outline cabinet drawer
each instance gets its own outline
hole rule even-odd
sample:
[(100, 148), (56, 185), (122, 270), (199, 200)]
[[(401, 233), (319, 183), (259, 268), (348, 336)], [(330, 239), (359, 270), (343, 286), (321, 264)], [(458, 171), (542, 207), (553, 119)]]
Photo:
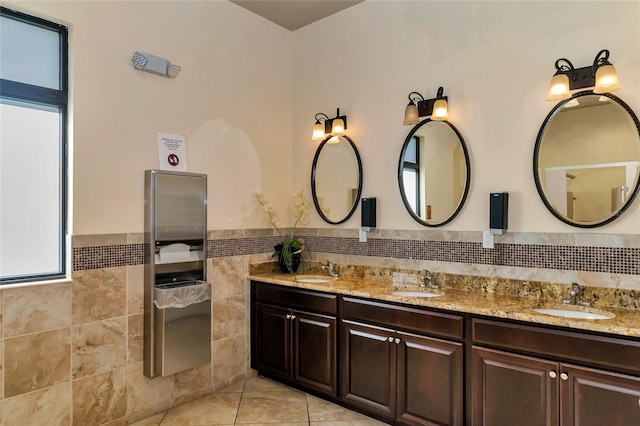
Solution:
[(532, 353), (562, 359), (577, 361), (622, 370), (640, 373), (640, 342), (615, 338), (568, 331), (550, 329), (534, 326), (506, 323), (489, 320), (474, 318), (472, 324), (472, 338), (474, 344), (484, 345), (503, 348), (520, 352)]
[(432, 334), (439, 336), (457, 339), (463, 339), (463, 317), (458, 315), (435, 312), (414, 308), (346, 297), (341, 297), (342, 313), (344, 318), (376, 323), (383, 325), (406, 330)]
[(254, 288), (256, 300), (262, 302), (294, 309), (300, 309), (333, 315), (337, 315), (337, 297), (336, 295), (297, 289), (283, 286), (268, 284), (252, 281)]

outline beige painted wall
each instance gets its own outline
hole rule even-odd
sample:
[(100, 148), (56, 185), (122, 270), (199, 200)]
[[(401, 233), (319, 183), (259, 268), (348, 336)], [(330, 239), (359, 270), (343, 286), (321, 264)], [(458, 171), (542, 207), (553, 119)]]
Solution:
[[(618, 69), (623, 88), (615, 93), (640, 112), (640, 4), (634, 2), (412, 2), (369, 0), (292, 33), (226, 1), (130, 2), (10, 2), (19, 8), (70, 25), (74, 160), (73, 193), (73, 234), (142, 232), (143, 170), (157, 167), (156, 132), (186, 134), (189, 170), (209, 174), (209, 229), (242, 229), (268, 226), (251, 197), (252, 192), (261, 190), (286, 218), (294, 189), (306, 188), (310, 194), (310, 168), (317, 144), (309, 136), (315, 112), (331, 114), (337, 106), (348, 115), (349, 133), (361, 152), (364, 170), (363, 196), (378, 196), (378, 227), (382, 229), (422, 229), (403, 208), (397, 184), (397, 163), (402, 143), (409, 129), (400, 125), (407, 94), (414, 89), (432, 97), (441, 84), (449, 97), (451, 122), (460, 130), (470, 149), (472, 185), (466, 206), (444, 230), (480, 230), (488, 228), (488, 193), (495, 191), (511, 192), (510, 230), (518, 232), (587, 232), (637, 234), (640, 227), (640, 203), (636, 202), (624, 217), (601, 229), (582, 231), (559, 222), (545, 209), (536, 192), (532, 172), (532, 152), (538, 129), (554, 104), (544, 101), (556, 58), (567, 57), (578, 66), (587, 66), (601, 48), (611, 49), (611, 60)], [(136, 49), (168, 58), (183, 67), (180, 76), (171, 80), (136, 71), (127, 63)], [(314, 211), (308, 226), (328, 227)], [(359, 227), (359, 211), (340, 227)]]
[[(70, 69), (72, 113), (73, 171), (73, 233), (77, 235), (122, 232), (141, 232), (143, 228), (143, 170), (158, 167), (157, 131), (186, 135), (188, 170), (209, 175), (209, 229), (233, 229), (265, 226), (251, 193), (265, 192), (276, 206), (289, 201), (291, 192), (292, 33), (226, 1), (126, 2), (52, 1), (48, 2), (13, 2), (19, 9), (68, 25), (70, 30)], [(137, 49), (169, 59), (183, 68), (177, 78), (169, 79), (137, 71), (128, 63)]]
[[(518, 232), (584, 232), (636, 234), (640, 231), (640, 202), (636, 201), (625, 216), (603, 228), (580, 230), (564, 224), (551, 215), (540, 200), (533, 181), (532, 156), (538, 130), (554, 104), (545, 100), (556, 58), (567, 57), (578, 67), (590, 65), (599, 50), (606, 48), (611, 51), (610, 59), (617, 69), (622, 86), (615, 94), (625, 100), (636, 112), (640, 113), (640, 4), (636, 2), (538, 2), (503, 1), (493, 2), (377, 1), (369, 0), (294, 33), (294, 112), (293, 129), (294, 181), (305, 181), (316, 145), (309, 138), (313, 114), (319, 111), (330, 112), (337, 106), (348, 116), (348, 133), (360, 150), (364, 171), (363, 196), (378, 196), (378, 227), (382, 229), (421, 229), (405, 210), (397, 186), (397, 164), (403, 141), (410, 129), (401, 125), (408, 92), (415, 90), (434, 98), (439, 85), (443, 86), (449, 98), (450, 121), (460, 130), (469, 147), (472, 168), (470, 193), (466, 205), (455, 220), (441, 229), (476, 231), (488, 228), (488, 193), (496, 191), (510, 191), (509, 231)], [(342, 226), (349, 228), (360, 226), (358, 213)], [(320, 227), (324, 224), (316, 217), (309, 224)]]

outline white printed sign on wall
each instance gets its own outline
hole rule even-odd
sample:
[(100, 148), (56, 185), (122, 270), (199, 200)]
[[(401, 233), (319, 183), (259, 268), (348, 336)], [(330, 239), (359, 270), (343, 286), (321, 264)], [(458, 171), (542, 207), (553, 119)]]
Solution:
[(165, 133), (158, 133), (159, 170), (187, 171), (187, 163), (185, 137), (184, 135), (177, 135)]

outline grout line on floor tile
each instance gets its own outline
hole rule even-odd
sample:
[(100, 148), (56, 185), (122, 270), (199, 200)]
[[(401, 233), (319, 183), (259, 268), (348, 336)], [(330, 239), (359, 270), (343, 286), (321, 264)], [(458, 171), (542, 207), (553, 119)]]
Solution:
[(169, 410), (165, 411), (163, 416), (159, 423), (158, 422), (158, 426), (161, 426), (163, 422), (168, 414)]
[[(258, 426), (259, 424), (263, 424), (271, 426), (285, 425), (290, 426), (291, 423), (306, 423), (307, 426), (312, 426), (318, 423), (326, 423), (321, 421), (312, 422), (311, 420), (309, 398), (317, 398), (317, 397), (294, 388), (283, 386), (283, 390), (278, 388), (266, 390), (247, 390), (247, 381), (245, 380), (240, 391), (230, 392), (232, 394), (240, 394), (240, 398), (237, 405), (232, 425), (243, 426)], [(307, 420), (305, 421), (292, 422), (272, 421), (267, 420), (260, 423), (238, 423), (240, 410), (245, 394), (248, 396), (254, 393), (268, 393), (288, 391), (289, 390), (294, 390), (304, 396), (304, 402), (306, 405)], [(171, 409), (164, 411), (162, 419), (156, 424), (159, 426), (163, 425)], [(338, 422), (350, 423), (350, 420), (345, 421), (335, 420)], [(381, 426), (386, 425), (381, 422)], [(350, 411), (356, 411), (346, 408)], [(330, 400), (326, 402), (332, 403)], [(274, 381), (274, 383), (279, 383)]]
[(237, 421), (240, 409), (244, 395), (246, 384), (246, 379), (244, 379), (242, 389), (240, 393), (240, 399), (239, 399), (234, 418), (233, 423), (235, 425)]

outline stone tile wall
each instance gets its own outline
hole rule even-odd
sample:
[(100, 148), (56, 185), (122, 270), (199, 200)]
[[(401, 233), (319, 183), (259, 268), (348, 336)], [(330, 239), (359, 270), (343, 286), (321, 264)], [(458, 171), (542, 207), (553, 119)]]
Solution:
[(123, 425), (193, 399), (245, 377), (250, 370), (249, 355), (248, 284), (246, 280), (249, 263), (269, 261), (269, 254), (210, 258), (207, 262), (207, 278), (212, 284), (212, 363), (168, 377), (147, 378), (143, 374), (143, 285), (144, 267), (137, 251), (141, 235), (85, 236), (74, 238), (74, 250), (83, 252), (88, 247), (92, 253), (108, 253), (109, 262), (104, 262), (101, 267), (80, 269), (76, 258), (72, 282), (17, 288), (8, 288), (0, 291), (0, 327), (2, 331), (0, 342), (0, 423), (6, 426), (49, 425)]
[[(121, 234), (73, 237), (73, 282), (0, 290), (0, 423), (6, 425), (123, 425), (218, 389), (250, 373), (249, 360), (249, 287), (246, 278), (250, 264), (268, 262), (274, 245), (279, 241), (271, 230), (211, 231), (208, 237), (207, 280), (213, 284), (212, 317), (212, 363), (170, 377), (149, 379), (143, 375), (143, 234)], [(302, 258), (317, 261), (331, 260), (340, 264), (371, 265), (410, 270), (430, 269), (436, 272), (565, 283), (577, 280), (582, 284), (640, 290), (640, 235), (580, 234), (508, 234), (496, 238), (496, 250), (481, 249), (481, 232), (376, 230), (368, 234), (368, 243), (359, 243), (357, 230), (338, 228), (302, 230), (308, 250)]]

